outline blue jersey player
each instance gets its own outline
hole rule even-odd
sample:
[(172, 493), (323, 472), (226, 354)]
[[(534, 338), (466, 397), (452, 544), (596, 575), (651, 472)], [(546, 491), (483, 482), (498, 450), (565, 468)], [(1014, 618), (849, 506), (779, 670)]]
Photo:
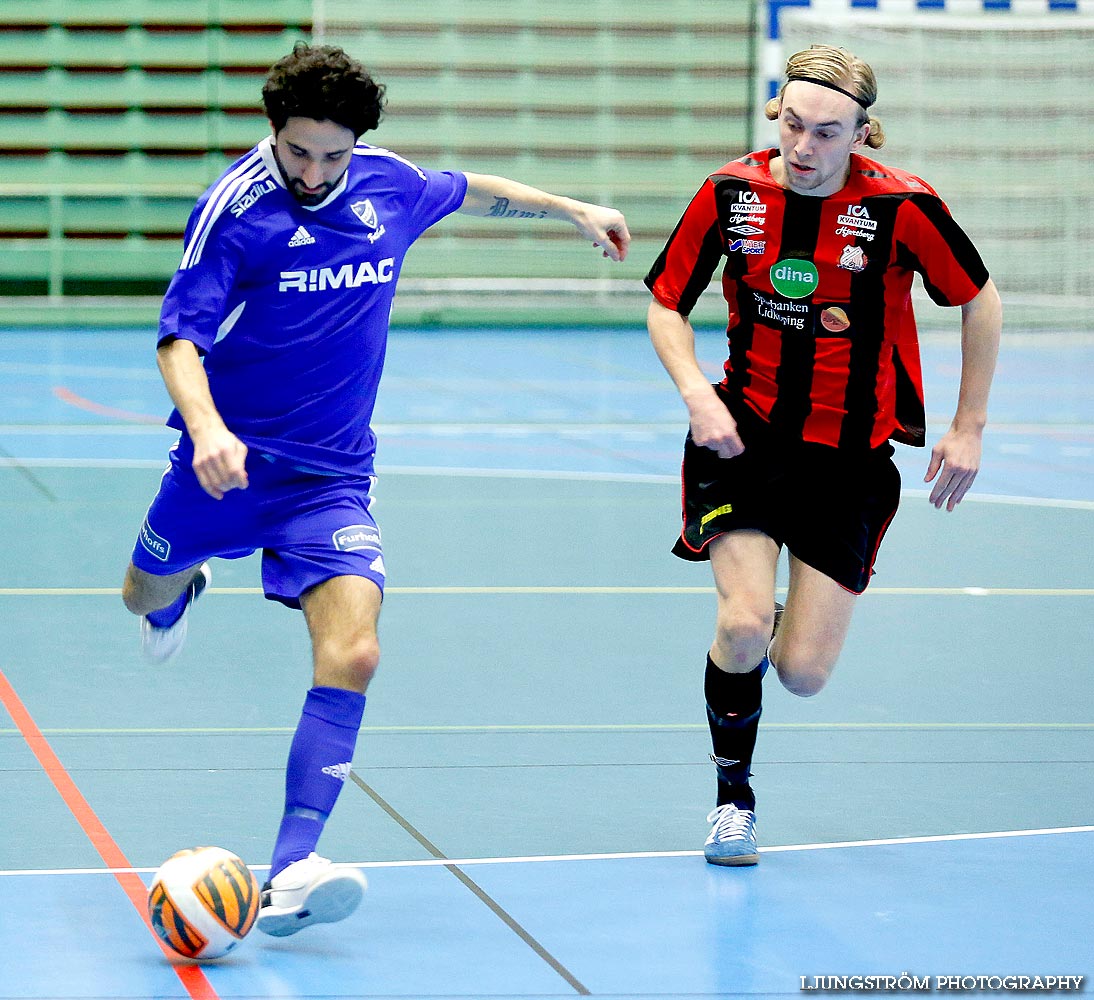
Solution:
[(262, 96), (273, 133), (230, 167), (200, 198), (186, 227), (184, 256), (164, 298), (158, 334), (157, 363), (175, 407), (168, 421), (181, 435), (137, 539), (123, 585), (125, 607), (141, 618), (142, 649), (149, 660), (164, 663), (176, 654), (185, 636), (190, 606), (208, 584), (210, 557), (236, 558), (261, 549), (263, 585), (266, 597), (303, 611), (313, 647), (313, 679), (288, 755), (285, 804), (257, 926), (275, 937), (289, 935), (311, 923), (341, 920), (355, 910), (366, 883), (358, 871), (335, 867), (314, 849), (349, 771), (369, 684), (379, 661), (377, 626), (385, 575), (379, 530), (370, 512), (375, 438), (370, 423), (383, 364), (391, 302), (407, 249), (426, 229), (450, 213), (567, 221), (612, 260), (623, 260), (630, 241), (624, 218), (614, 210), (555, 196), (501, 177), (422, 169), (390, 151), (358, 140), (380, 120), (385, 89), (341, 49), (300, 43), (270, 71)]

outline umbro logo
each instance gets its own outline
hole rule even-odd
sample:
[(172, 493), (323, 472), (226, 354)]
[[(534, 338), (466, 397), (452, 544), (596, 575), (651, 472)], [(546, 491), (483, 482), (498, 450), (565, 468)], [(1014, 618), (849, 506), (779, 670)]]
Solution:
[(351, 763), (348, 762), (339, 764), (326, 766), (322, 768), (322, 773), (333, 777), (340, 781), (344, 782), (350, 773), (351, 767)]
[(316, 244), (316, 239), (309, 234), (305, 227), (300, 226), (288, 242), (288, 247), (295, 247), (312, 244)]

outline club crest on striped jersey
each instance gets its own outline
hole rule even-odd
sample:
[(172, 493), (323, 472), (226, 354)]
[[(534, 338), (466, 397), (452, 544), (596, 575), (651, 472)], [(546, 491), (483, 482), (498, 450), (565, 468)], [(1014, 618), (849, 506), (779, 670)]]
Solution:
[(868, 259), (862, 248), (854, 245), (845, 245), (842, 251), (840, 259), (837, 267), (856, 273), (863, 271), (868, 263)]

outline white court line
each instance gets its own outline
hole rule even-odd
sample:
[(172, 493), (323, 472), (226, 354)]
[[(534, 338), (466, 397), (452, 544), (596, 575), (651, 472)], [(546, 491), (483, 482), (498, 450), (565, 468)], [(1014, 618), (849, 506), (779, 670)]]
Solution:
[[(335, 867), (376, 869), (397, 868), (462, 867), (482, 865), (526, 864), (555, 862), (657, 859), (668, 858), (702, 857), (703, 851), (683, 851), (635, 852), (457, 859), (430, 859), (399, 861), (357, 862), (338, 862)], [(1019, 838), (1038, 836), (1094, 833), (1094, 826), (1072, 827), (944, 835), (765, 847), (759, 848), (760, 853), (768, 854), (856, 848)], [(91, 869), (50, 869), (0, 870), (0, 877), (63, 875), (95, 875), (152, 874), (157, 868), (125, 868), (113, 869), (95, 868)], [(253, 871), (268, 871), (269, 865), (249, 865)]]
[[(390, 595), (416, 596), (671, 596), (710, 595), (716, 588), (707, 586), (499, 586), (444, 586), (388, 587), (385, 592)], [(999, 588), (969, 586), (965, 587), (873, 587), (861, 596), (970, 596), (975, 597), (1010, 596), (1085, 597), (1094, 596), (1094, 588)], [(0, 596), (48, 597), (119, 596), (121, 588), (52, 588), (10, 587), (0, 589)], [(209, 587), (207, 593), (231, 596), (256, 596), (264, 594), (264, 589), (253, 587)], [(786, 588), (777, 588), (778, 593), (784, 593)]]
[[(591, 433), (612, 434), (624, 431), (641, 431), (683, 436), (687, 426), (676, 420), (643, 422), (620, 419), (601, 421), (573, 421), (542, 419), (517, 421), (497, 422), (484, 421), (446, 422), (427, 420), (376, 423), (372, 429), (379, 435), (434, 434), (446, 437), (479, 434), (493, 435)], [(136, 428), (149, 427), (161, 431), (171, 431), (166, 425), (167, 410), (162, 413), (142, 414), (149, 418), (163, 418), (159, 423), (135, 424), (116, 416), (117, 423), (14, 423), (0, 424), (0, 433), (11, 434), (64, 436), (85, 433), (118, 434), (132, 433)], [(1067, 437), (1094, 433), (1094, 423), (1078, 422), (1074, 423), (1013, 423), (991, 424), (991, 432), (996, 435)], [(928, 419), (928, 428), (948, 428), (949, 420)]]
[(422, 466), (377, 466), (378, 476), (393, 475), (513, 479), (539, 479), (577, 481), (640, 483), (679, 485), (679, 475), (551, 470), (496, 469), (473, 467), (454, 468)]
[(18, 459), (7, 457), (0, 458), (0, 468), (53, 468), (57, 469), (78, 468), (101, 469), (142, 469), (153, 468), (162, 470), (168, 465), (168, 458), (165, 450), (163, 458), (151, 459), (76, 458), (64, 459)]
[[(59, 437), (78, 436), (125, 436), (158, 434), (178, 436), (178, 432), (162, 423), (144, 423), (62, 424), (53, 425), (35, 424), (0, 424), (0, 434), (11, 436), (55, 436)], [(66, 459), (46, 459), (29, 459), (34, 462), (66, 461)]]
[[(1024, 496), (1012, 496), (989, 494), (975, 494), (966, 496), (964, 502), (970, 502), (993, 504), (1004, 504), (1020, 506), (1051, 507), (1057, 507), (1090, 510), (1094, 510), (1094, 501), (1028, 497)], [(901, 494), (911, 496), (918, 495), (929, 496), (929, 492), (925, 490), (921, 491), (903, 490)]]
[(23, 362), (0, 362), (0, 375), (34, 376), (39, 375), (54, 379), (63, 376), (135, 379), (142, 381), (158, 382), (162, 381), (158, 371), (154, 366), (127, 367)]
[[(378, 476), (392, 475), (480, 478), (553, 480), (679, 485), (679, 475), (644, 473), (622, 473), (598, 471), (500, 469), (475, 467), (411, 466), (386, 466), (381, 464), (376, 467)], [(0, 458), (0, 467), (51, 468), (115, 468), (126, 469), (163, 468), (167, 462), (166, 454), (163, 459), (61, 458), (48, 457)], [(972, 493), (965, 498), (964, 503), (987, 503), (1094, 510), (1094, 500), (1047, 498)], [(150, 425), (128, 425), (113, 432), (144, 434), (166, 429)], [(929, 489), (901, 489), (901, 497), (922, 498), (929, 496)]]
[[(360, 731), (366, 735), (449, 735), (516, 734), (652, 733), (707, 732), (707, 723), (624, 723), (550, 724), (545, 723), (457, 725), (366, 725)], [(906, 731), (991, 732), (1084, 732), (1094, 730), (1093, 722), (770, 722), (764, 724), (764, 731), (814, 732), (902, 732)], [(296, 727), (54, 727), (41, 729), (44, 736), (94, 736), (99, 737), (292, 735)], [(0, 737), (21, 735), (16, 728), (0, 728)], [(560, 762), (559, 767), (570, 766)]]

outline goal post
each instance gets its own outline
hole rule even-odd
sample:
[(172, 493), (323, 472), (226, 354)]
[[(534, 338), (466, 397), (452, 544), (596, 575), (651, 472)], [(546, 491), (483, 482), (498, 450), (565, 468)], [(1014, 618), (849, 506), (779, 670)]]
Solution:
[[(1034, 16), (994, 10), (959, 14), (913, 10), (900, 14), (827, 5), (823, 9), (783, 8), (779, 20), (781, 58), (817, 42), (843, 46), (870, 63), (878, 78), (878, 99), (871, 111), (885, 126), (886, 140), (882, 149), (864, 151), (871, 157), (921, 176), (936, 189), (980, 250), (1004, 300), (1006, 328), (1014, 332), (1094, 331), (1094, 157), (1089, 146), (1094, 124), (1094, 18), (1063, 12)], [(926, 325), (949, 322), (929, 307), (920, 311)], [(760, 138), (775, 143), (774, 126), (768, 122)]]

